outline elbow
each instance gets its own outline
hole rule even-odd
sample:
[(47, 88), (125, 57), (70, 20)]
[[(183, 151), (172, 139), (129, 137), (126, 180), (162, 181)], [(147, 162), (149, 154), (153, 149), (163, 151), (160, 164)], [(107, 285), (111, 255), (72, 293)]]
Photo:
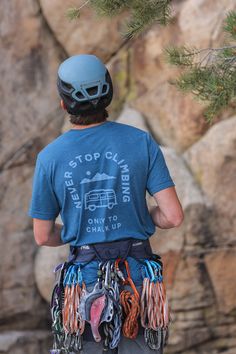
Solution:
[(169, 217), (169, 222), (172, 228), (177, 227), (179, 227), (183, 222), (184, 218), (184, 214), (182, 210), (180, 211), (182, 212), (178, 212), (180, 213), (173, 215), (170, 219)]
[(38, 246), (42, 246), (46, 245), (48, 241), (48, 237), (46, 235), (34, 234), (34, 238), (36, 243)]
[(48, 220), (34, 219), (33, 230), (34, 237), (35, 241), (38, 246), (42, 246), (47, 245), (53, 233), (54, 227), (54, 221), (52, 220)]
[(178, 227), (182, 224), (184, 219), (184, 215), (182, 213), (182, 215), (176, 218), (173, 224), (173, 227)]

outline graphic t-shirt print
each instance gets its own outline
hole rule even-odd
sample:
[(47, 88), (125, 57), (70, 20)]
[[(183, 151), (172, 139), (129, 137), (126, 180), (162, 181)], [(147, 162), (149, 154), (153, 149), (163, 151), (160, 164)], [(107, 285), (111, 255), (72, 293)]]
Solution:
[[(71, 197), (74, 208), (82, 208), (86, 211), (87, 221), (86, 232), (101, 232), (108, 231), (120, 228), (123, 225), (119, 219), (116, 207), (121, 203), (130, 203), (130, 174), (129, 167), (125, 160), (117, 154), (107, 150), (105, 153), (101, 154), (98, 152), (77, 155), (74, 159), (70, 160), (68, 164), (67, 169), (64, 173), (64, 181), (67, 191)], [(109, 216), (102, 217), (100, 212), (104, 207), (110, 210)], [(94, 166), (104, 166), (104, 171), (94, 171)], [(77, 180), (77, 175), (83, 175), (80, 181)], [(80, 173), (78, 173), (77, 169), (80, 169)], [(99, 164), (99, 160), (103, 163)], [(106, 215), (104, 212), (102, 215)]]

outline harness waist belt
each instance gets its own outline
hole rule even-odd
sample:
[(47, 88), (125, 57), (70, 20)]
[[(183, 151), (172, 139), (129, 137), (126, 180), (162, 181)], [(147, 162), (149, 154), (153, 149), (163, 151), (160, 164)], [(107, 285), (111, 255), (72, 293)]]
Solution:
[(96, 259), (100, 261), (105, 261), (111, 259), (116, 259), (118, 258), (125, 259), (129, 256), (138, 259), (145, 258), (149, 258), (153, 256), (149, 240), (127, 239), (123, 240), (101, 243), (85, 245), (77, 247), (71, 245), (70, 248), (69, 261), (88, 262)]

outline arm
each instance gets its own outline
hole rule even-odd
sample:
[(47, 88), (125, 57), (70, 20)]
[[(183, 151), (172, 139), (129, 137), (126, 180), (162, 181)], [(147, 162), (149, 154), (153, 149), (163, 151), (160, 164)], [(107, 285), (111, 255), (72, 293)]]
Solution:
[(175, 187), (170, 187), (153, 194), (153, 196), (158, 206), (152, 206), (150, 209), (150, 214), (155, 225), (162, 229), (167, 229), (175, 227), (180, 226), (184, 218), (184, 214), (180, 202), (176, 193)]
[(45, 220), (34, 218), (33, 220), (33, 224), (34, 236), (36, 243), (40, 246), (44, 246), (55, 247), (63, 245), (63, 243), (61, 239), (61, 233), (62, 225), (55, 223), (55, 220)]

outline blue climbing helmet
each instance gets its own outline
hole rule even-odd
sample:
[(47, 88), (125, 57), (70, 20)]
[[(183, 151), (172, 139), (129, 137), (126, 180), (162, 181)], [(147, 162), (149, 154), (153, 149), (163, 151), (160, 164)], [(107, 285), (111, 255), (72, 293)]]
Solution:
[(93, 55), (82, 54), (70, 57), (60, 64), (58, 71), (58, 76), (57, 85), (59, 93), (69, 114), (76, 115), (83, 113), (91, 113), (100, 111), (106, 108), (111, 102), (113, 94), (113, 89), (111, 77), (107, 69), (100, 59)]

